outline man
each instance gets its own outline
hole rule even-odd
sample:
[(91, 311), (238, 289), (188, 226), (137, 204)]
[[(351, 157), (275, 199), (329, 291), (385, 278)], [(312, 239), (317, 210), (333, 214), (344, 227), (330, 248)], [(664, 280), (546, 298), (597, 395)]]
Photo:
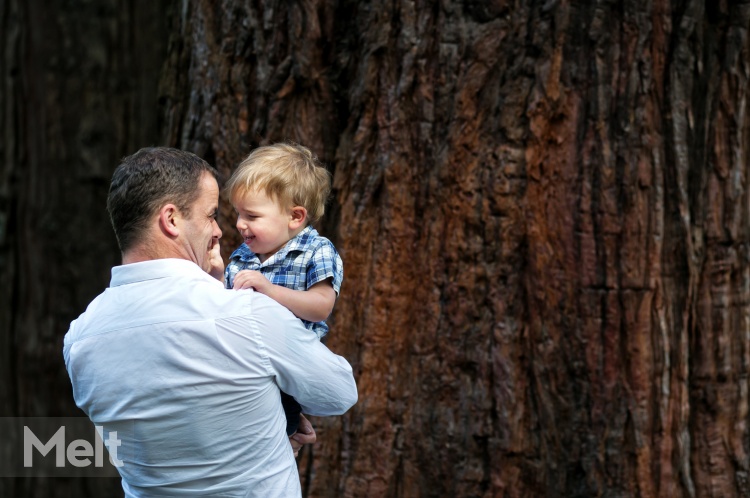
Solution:
[(219, 280), (224, 266), (218, 251), (221, 232), (216, 222), (219, 192), (214, 169), (193, 154), (168, 148), (148, 148), (124, 159), (113, 175), (107, 205), (122, 254), (122, 266), (113, 267), (111, 285), (91, 303), (66, 334), (63, 351), (76, 402), (96, 425), (103, 426), (103, 438), (121, 475), (126, 497), (157, 496), (272, 497), (300, 496), (301, 492), (294, 456), (301, 443), (314, 441), (315, 434), (306, 419), (291, 446), (287, 438), (279, 388), (296, 397), (307, 414), (322, 416), (343, 414), (358, 400), (350, 365), (315, 339), (290, 311), (258, 292), (225, 290)]

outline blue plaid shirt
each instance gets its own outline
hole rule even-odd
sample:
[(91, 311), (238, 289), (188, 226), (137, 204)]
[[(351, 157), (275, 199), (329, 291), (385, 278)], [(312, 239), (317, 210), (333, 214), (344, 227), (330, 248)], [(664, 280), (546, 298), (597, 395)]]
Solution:
[[(261, 272), (271, 283), (295, 290), (306, 290), (313, 285), (328, 278), (332, 278), (333, 288), (338, 296), (343, 279), (343, 263), (334, 246), (327, 238), (320, 236), (313, 227), (308, 226), (265, 261), (261, 263), (258, 256), (243, 244), (232, 253), (225, 271), (225, 284), (228, 289), (233, 288), (235, 275), (242, 270), (255, 270)], [(302, 320), (306, 328), (316, 333), (320, 339), (329, 331), (325, 321), (313, 322)]]

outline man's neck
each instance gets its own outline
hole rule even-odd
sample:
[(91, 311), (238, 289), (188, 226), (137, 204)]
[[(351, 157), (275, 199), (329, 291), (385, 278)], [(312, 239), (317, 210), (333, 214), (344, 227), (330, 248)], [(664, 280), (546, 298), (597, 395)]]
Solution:
[(171, 249), (157, 244), (141, 244), (132, 248), (126, 252), (122, 253), (122, 265), (160, 259), (174, 258), (181, 259), (187, 259), (177, 251), (168, 249)]

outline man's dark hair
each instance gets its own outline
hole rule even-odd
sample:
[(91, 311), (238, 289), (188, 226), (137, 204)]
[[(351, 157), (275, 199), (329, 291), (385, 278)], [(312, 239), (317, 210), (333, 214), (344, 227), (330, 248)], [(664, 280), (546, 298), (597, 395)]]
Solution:
[(142, 149), (128, 157), (124, 158), (113, 174), (107, 201), (107, 207), (119, 246), (123, 253), (139, 241), (153, 215), (165, 204), (173, 203), (186, 217), (190, 217), (190, 208), (199, 195), (200, 180), (204, 172), (209, 172), (217, 179), (217, 171), (202, 159), (191, 153), (171, 148), (159, 147)]

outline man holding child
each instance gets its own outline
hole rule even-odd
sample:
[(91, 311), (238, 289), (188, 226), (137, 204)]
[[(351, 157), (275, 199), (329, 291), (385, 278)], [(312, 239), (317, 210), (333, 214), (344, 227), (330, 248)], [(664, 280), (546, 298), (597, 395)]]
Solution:
[(226, 290), (221, 282), (224, 266), (218, 251), (221, 232), (217, 224), (219, 189), (214, 169), (195, 155), (170, 148), (148, 148), (124, 159), (113, 175), (107, 205), (122, 254), (122, 265), (113, 268), (110, 287), (94, 300), (66, 333), (63, 351), (76, 402), (96, 425), (103, 426), (105, 440), (109, 432), (118, 431), (120, 472), (126, 497), (157, 496), (277, 497), (302, 494), (294, 454), (300, 443), (315, 441), (314, 432), (305, 417), (290, 441), (285, 433), (286, 419), (280, 400), (280, 389), (300, 403), (303, 413), (320, 416), (344, 414), (357, 400), (356, 386), (349, 363), (327, 349), (290, 310), (260, 292)]

